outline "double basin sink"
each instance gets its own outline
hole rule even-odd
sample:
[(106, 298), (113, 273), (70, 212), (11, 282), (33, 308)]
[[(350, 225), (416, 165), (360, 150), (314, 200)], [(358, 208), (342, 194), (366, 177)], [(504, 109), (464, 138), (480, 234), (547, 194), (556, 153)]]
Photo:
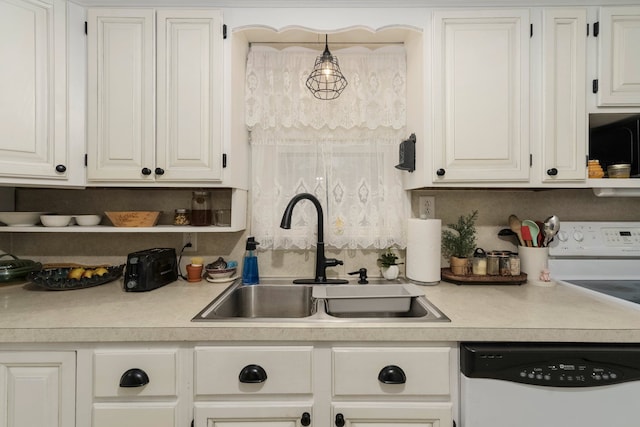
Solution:
[(290, 279), (261, 279), (260, 285), (242, 286), (240, 279), (234, 282), (191, 320), (210, 322), (229, 321), (324, 322), (372, 321), (393, 322), (427, 322), (450, 321), (447, 317), (428, 301), (418, 286), (405, 281), (392, 281), (369, 279), (370, 283), (365, 285), (310, 285), (292, 284)]

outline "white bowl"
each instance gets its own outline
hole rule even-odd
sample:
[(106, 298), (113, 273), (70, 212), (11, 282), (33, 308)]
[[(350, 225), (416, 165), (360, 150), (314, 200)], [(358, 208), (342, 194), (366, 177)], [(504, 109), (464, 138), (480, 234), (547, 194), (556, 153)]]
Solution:
[(33, 226), (37, 224), (40, 220), (40, 216), (47, 213), (45, 212), (0, 212), (0, 222), (5, 224), (8, 226)]
[(77, 224), (80, 226), (95, 226), (100, 224), (102, 218), (101, 215), (75, 215), (75, 219)]
[(68, 226), (71, 221), (72, 216), (68, 215), (41, 215), (40, 220), (44, 226), (49, 227), (64, 227)]

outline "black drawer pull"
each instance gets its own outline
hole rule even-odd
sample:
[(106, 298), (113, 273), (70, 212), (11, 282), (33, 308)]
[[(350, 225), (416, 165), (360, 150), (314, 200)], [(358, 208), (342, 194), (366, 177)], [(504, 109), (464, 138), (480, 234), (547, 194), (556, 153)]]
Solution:
[(151, 169), (144, 167), (141, 171), (142, 174), (146, 176), (151, 175), (152, 172)]
[(446, 173), (445, 169), (441, 168), (437, 170), (436, 173), (437, 176), (440, 177), (444, 176)]
[(305, 427), (309, 426), (311, 423), (311, 417), (309, 413), (308, 412), (304, 412), (302, 415), (301, 420), (301, 425)]
[(385, 384), (402, 384), (406, 383), (406, 376), (403, 370), (399, 367), (395, 365), (388, 365), (382, 369), (379, 373), (378, 378), (379, 381)]
[(141, 369), (135, 368), (127, 370), (122, 376), (119, 383), (120, 387), (141, 387), (151, 382), (146, 372)]
[(547, 175), (552, 176), (556, 176), (558, 174), (558, 170), (555, 168), (551, 168), (546, 171)]
[(57, 172), (62, 173), (66, 172), (67, 169), (65, 165), (61, 164), (60, 164), (56, 166), (55, 169)]
[(155, 174), (158, 175), (164, 175), (165, 172), (164, 169), (157, 167), (155, 170)]
[(239, 375), (239, 381), (242, 383), (261, 383), (267, 381), (267, 373), (260, 365), (251, 364), (244, 367), (241, 371)]
[(335, 426), (338, 427), (344, 427), (345, 423), (345, 420), (343, 414), (339, 413), (337, 413), (335, 419)]

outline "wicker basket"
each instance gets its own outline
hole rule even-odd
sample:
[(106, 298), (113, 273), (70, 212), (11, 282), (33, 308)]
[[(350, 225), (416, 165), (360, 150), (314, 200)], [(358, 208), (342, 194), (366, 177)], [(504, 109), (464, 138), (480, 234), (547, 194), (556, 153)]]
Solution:
[(159, 211), (119, 211), (117, 212), (105, 212), (106, 215), (115, 227), (152, 227), (156, 225), (159, 219), (160, 213)]

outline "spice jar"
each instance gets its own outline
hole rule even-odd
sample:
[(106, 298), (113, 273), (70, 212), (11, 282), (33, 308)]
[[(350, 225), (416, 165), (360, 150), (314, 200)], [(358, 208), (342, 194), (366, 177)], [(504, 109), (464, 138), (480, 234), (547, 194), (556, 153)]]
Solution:
[(487, 255), (487, 274), (490, 275), (499, 275), (499, 253), (496, 251), (490, 251)]
[(506, 254), (500, 254), (499, 257), (499, 272), (501, 276), (509, 276), (511, 275), (510, 264), (510, 255)]
[(518, 276), (521, 274), (520, 267), (520, 259), (518, 255), (516, 254), (511, 254), (509, 258), (510, 266), (510, 272), (512, 276)]
[(191, 225), (196, 226), (208, 226), (212, 224), (212, 216), (210, 194), (205, 191), (194, 191), (192, 197), (191, 208)]
[(185, 225), (189, 225), (190, 223), (189, 217), (187, 209), (184, 209), (180, 208), (175, 210), (174, 218), (173, 221), (173, 225), (180, 226)]
[(481, 248), (477, 248), (474, 253), (472, 264), (472, 271), (473, 275), (487, 275), (487, 257), (485, 251)]

